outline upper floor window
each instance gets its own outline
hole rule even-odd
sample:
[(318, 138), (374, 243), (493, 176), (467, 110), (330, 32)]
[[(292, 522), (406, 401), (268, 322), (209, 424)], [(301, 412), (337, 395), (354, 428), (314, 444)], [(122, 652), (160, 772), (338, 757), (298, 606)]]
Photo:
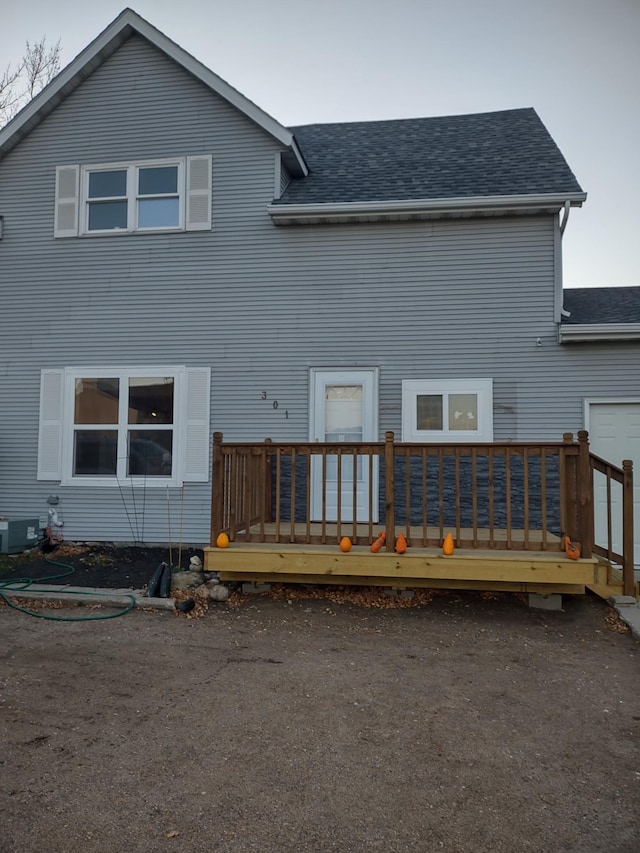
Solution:
[(56, 169), (55, 236), (101, 235), (178, 230), (211, 230), (211, 155), (129, 163), (61, 166)]
[(85, 216), (83, 224), (86, 231), (107, 231), (116, 229), (137, 230), (157, 228), (168, 229), (181, 227), (183, 215), (183, 199), (178, 189), (183, 183), (181, 162), (167, 165), (142, 166), (114, 169), (109, 168), (83, 169), (83, 178), (85, 186)]

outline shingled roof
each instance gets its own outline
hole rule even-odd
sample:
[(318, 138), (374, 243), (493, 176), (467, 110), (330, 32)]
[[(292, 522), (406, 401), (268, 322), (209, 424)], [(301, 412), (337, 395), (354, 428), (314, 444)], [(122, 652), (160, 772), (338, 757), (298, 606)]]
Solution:
[(582, 193), (580, 185), (534, 109), (525, 108), (497, 112), (430, 118), (332, 124), (316, 124), (290, 128), (310, 170), (304, 179), (292, 181), (276, 204), (333, 204), (361, 202)]
[(640, 285), (630, 287), (605, 287), (568, 289), (564, 291), (564, 309), (570, 313), (570, 317), (563, 317), (562, 321), (563, 325), (629, 324), (640, 323)]

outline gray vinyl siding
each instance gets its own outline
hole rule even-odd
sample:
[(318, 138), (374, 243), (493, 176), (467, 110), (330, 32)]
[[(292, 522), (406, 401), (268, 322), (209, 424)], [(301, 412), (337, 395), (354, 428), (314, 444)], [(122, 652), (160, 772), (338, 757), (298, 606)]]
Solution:
[[(379, 367), (379, 436), (390, 428), (400, 435), (402, 379), (493, 377), (495, 439), (556, 439), (583, 426), (583, 398), (639, 395), (640, 350), (636, 344), (558, 346), (554, 317), (559, 245), (556, 219), (549, 216), (293, 227), (274, 227), (266, 211), (273, 196), (274, 160), (279, 144), (140, 38), (131, 39), (0, 163), (0, 212), (5, 218), (5, 237), (0, 244), (2, 307), (0, 320), (0, 512), (25, 518), (46, 513), (48, 494), (58, 494), (67, 539), (168, 542), (200, 543), (209, 541), (210, 485), (186, 483), (184, 490), (64, 487), (36, 480), (40, 369), (70, 366), (211, 365), (211, 430), (222, 430), (228, 440), (307, 440), (309, 433), (309, 367)], [(63, 164), (112, 162), (212, 153), (213, 157), (213, 230), (209, 232), (53, 239), (55, 167)]]

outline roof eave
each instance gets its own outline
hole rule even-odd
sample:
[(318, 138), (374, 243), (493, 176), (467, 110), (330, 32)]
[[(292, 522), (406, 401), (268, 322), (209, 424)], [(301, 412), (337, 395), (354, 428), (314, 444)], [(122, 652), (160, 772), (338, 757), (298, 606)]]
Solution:
[(506, 215), (551, 212), (558, 212), (567, 202), (579, 208), (586, 199), (586, 193), (576, 193), (547, 193), (541, 194), (485, 196), (450, 198), (333, 203), (297, 204), (278, 203), (269, 205), (268, 212), (275, 224), (313, 224), (321, 222), (427, 219), (481, 215)]
[(151, 43), (233, 106), (275, 139), (292, 151), (302, 175), (307, 174), (307, 167), (291, 132), (162, 33), (130, 9), (126, 9), (73, 60), (0, 132), (0, 158), (10, 150), (47, 115), (97, 67), (120, 47), (132, 34), (137, 33)]
[(600, 341), (625, 341), (640, 340), (640, 323), (603, 323), (599, 324), (561, 324), (559, 328), (559, 339), (560, 343), (595, 342)]

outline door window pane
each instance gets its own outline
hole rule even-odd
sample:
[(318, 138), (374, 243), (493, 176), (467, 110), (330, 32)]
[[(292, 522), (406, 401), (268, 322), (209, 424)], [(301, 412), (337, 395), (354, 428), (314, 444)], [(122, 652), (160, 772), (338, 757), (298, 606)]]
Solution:
[(417, 418), (417, 430), (443, 430), (443, 399), (442, 395), (424, 395), (420, 394), (416, 396)]
[(115, 378), (80, 378), (75, 380), (75, 392), (74, 423), (79, 424), (118, 424), (118, 416), (119, 380)]
[(330, 442), (340, 441), (355, 442), (362, 442), (363, 430), (363, 413), (362, 409), (363, 391), (362, 386), (327, 385), (325, 389), (325, 441)]
[[(363, 390), (361, 385), (326, 385), (325, 390), (325, 442), (361, 442), (363, 435)], [(341, 472), (342, 482), (346, 484), (353, 481), (354, 473), (352, 456), (346, 456), (342, 458)], [(337, 480), (337, 456), (327, 456), (327, 481)], [(361, 478), (361, 460), (358, 456), (357, 461), (356, 477)]]

